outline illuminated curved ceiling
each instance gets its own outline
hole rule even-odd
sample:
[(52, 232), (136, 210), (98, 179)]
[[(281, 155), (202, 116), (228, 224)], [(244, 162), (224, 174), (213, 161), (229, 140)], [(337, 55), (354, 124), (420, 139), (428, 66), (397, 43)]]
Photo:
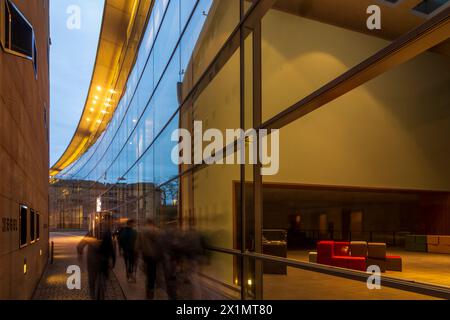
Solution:
[(138, 47), (148, 16), (155, 0), (105, 0), (105, 4), (95, 64), (88, 93), (83, 112), (76, 130), (69, 145), (63, 154), (50, 170), (50, 177), (53, 177), (77, 160), (93, 145), (107, 127), (120, 99), (129, 74), (134, 63)]

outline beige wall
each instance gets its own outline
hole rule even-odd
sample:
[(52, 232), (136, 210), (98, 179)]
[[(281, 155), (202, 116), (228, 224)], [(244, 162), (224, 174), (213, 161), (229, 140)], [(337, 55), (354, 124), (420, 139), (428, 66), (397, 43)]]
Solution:
[[(47, 52), (47, 47), (49, 30), (48, 23), (48, 1), (15, 0), (14, 2), (34, 27), (37, 40), (38, 56), (38, 77), (36, 81), (32, 62), (6, 53), (0, 49), (0, 219), (7, 218), (19, 220), (19, 205), (24, 204), (40, 213), (41, 217), (40, 241), (34, 244), (29, 244), (25, 249), (19, 249), (19, 231), (3, 231), (0, 220), (0, 299), (27, 299), (31, 297), (47, 262), (48, 240), (48, 231), (46, 227), (48, 223), (48, 151), (47, 130), (44, 123), (44, 106), (47, 105), (47, 118), (49, 114), (49, 86)], [(24, 276), (23, 267), (25, 258), (27, 262), (28, 272)]]
[[(450, 60), (448, 56), (427, 52), (356, 89), (281, 130), (280, 160), (280, 171), (278, 175), (264, 178), (265, 182), (283, 182), (326, 185), (415, 189), (450, 191), (450, 144), (448, 139), (450, 132)], [(324, 84), (389, 42), (278, 11), (271, 11), (265, 19), (263, 53), (264, 117), (270, 117)], [(299, 30), (294, 39), (282, 36), (284, 34), (293, 35), (295, 30)]]

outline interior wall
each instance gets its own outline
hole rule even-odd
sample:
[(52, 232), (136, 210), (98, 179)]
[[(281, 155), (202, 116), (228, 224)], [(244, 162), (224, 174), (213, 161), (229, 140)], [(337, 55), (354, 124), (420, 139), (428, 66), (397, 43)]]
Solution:
[(343, 215), (344, 211), (353, 212), (359, 211), (363, 212), (363, 231), (416, 231), (415, 223), (419, 207), (419, 203), (415, 204), (398, 204), (392, 203), (388, 204), (376, 203), (356, 204), (348, 203), (344, 203), (340, 205), (330, 204), (324, 199), (323, 207), (308, 207), (301, 203), (294, 203), (288, 204), (264, 202), (264, 227), (270, 229), (289, 229), (289, 215), (298, 214), (302, 216), (301, 230), (307, 231), (321, 229), (319, 223), (319, 215), (326, 214), (328, 223), (333, 223), (335, 231), (343, 231)]
[[(327, 185), (450, 191), (450, 172), (447, 167), (450, 162), (450, 90), (450, 57), (427, 52), (365, 84), (284, 128), (280, 131), (280, 174), (264, 177), (265, 182), (276, 182)], [(266, 31), (272, 32), (263, 32), (264, 116), (271, 116), (307, 94), (315, 87), (332, 80), (331, 74), (348, 70), (359, 54), (363, 57), (381, 44), (388, 45), (386, 41), (271, 9), (264, 22)], [(298, 38), (292, 36), (295, 30), (299, 31)]]

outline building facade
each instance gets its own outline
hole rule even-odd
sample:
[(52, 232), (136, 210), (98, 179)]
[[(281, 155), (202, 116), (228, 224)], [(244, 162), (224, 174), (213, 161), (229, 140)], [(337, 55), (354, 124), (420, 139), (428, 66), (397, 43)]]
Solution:
[[(65, 168), (55, 168), (57, 184), (66, 181), (84, 181), (80, 192), (88, 194), (93, 210), (85, 215), (112, 213), (119, 219), (155, 220), (162, 227), (175, 221), (183, 228), (193, 227), (207, 237), (212, 254), (210, 264), (202, 270), (203, 279), (216, 289), (238, 298), (306, 299), (317, 298), (423, 298), (438, 296), (442, 287), (450, 286), (450, 276), (443, 266), (449, 257), (422, 253), (434, 270), (430, 272), (405, 250), (408, 235), (450, 235), (450, 179), (448, 165), (450, 158), (449, 88), (450, 83), (449, 8), (445, 3), (431, 7), (415, 1), (377, 1), (381, 11), (382, 29), (369, 28), (368, 11), (373, 1), (324, 1), (156, 0), (153, 6), (127, 79), (105, 131), (80, 157)], [(185, 129), (194, 136), (196, 132), (195, 122), (202, 122), (202, 130), (217, 129), (225, 135), (227, 129), (279, 129), (279, 170), (269, 175), (260, 174), (269, 163), (243, 164), (179, 164), (173, 161), (174, 155), (205, 148), (213, 141), (204, 136), (204, 141), (193, 141), (189, 150), (178, 149), (177, 129)], [(400, 281), (381, 293), (371, 292), (362, 284), (343, 271), (318, 267), (308, 262), (308, 254), (319, 240), (364, 241), (386, 243), (389, 249), (402, 255), (407, 272), (390, 274)], [(228, 150), (227, 157), (235, 157), (236, 148), (228, 149), (215, 143), (213, 155)], [(425, 292), (407, 280), (423, 281), (430, 285)], [(267, 272), (274, 263), (284, 271), (282, 276)], [(272, 250), (278, 242), (285, 249), (275, 255)], [(250, 154), (251, 141), (240, 151)], [(272, 144), (269, 148), (275, 160), (277, 147)]]
[(1, 220), (0, 241), (0, 299), (30, 299), (45, 268), (48, 256), (48, 191), (49, 139), (48, 121), (49, 117), (49, 6), (48, 1), (0, 0), (0, 35), (1, 39), (0, 58), (0, 169), (2, 173), (0, 181), (0, 216)]

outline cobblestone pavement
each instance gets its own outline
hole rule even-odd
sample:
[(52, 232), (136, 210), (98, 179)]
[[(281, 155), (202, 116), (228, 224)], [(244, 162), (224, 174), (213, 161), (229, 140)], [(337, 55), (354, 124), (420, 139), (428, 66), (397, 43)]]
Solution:
[[(49, 241), (54, 241), (54, 263), (48, 265), (43, 277), (40, 282), (34, 296), (33, 300), (90, 300), (88, 282), (87, 269), (85, 264), (86, 258), (81, 265), (77, 257), (76, 246), (83, 237), (85, 233), (77, 232), (56, 232), (50, 234), (51, 240)], [(111, 271), (109, 280), (107, 281), (106, 300), (124, 300), (125, 298), (119, 283), (114, 273)], [(81, 270), (81, 290), (69, 290), (67, 286), (67, 281), (69, 274), (66, 273), (67, 268), (72, 265), (80, 266)]]
[[(144, 266), (142, 261), (138, 261), (135, 277), (135, 281), (128, 281), (126, 277), (126, 270), (125, 263), (122, 256), (117, 251), (117, 256), (118, 258), (114, 272), (126, 297), (127, 300), (146, 300), (146, 276), (144, 270)], [(181, 300), (190, 300), (194, 299), (199, 300), (220, 300), (227, 299), (227, 297), (218, 293), (203, 285), (200, 281), (196, 271), (186, 273), (188, 274), (190, 279), (189, 281), (178, 274), (176, 286), (177, 288), (177, 298)], [(157, 270), (157, 276), (154, 300), (168, 300), (163, 268), (160, 265)]]
[[(118, 253), (118, 258), (114, 273), (120, 284), (122, 288), (127, 300), (146, 300), (146, 291), (145, 287), (146, 281), (146, 277), (142, 269), (142, 262), (138, 263), (139, 267), (137, 268), (135, 276), (137, 280), (131, 282), (127, 280), (126, 275), (126, 270), (125, 263), (122, 256)], [(155, 300), (167, 300), (167, 296), (165, 292), (165, 287), (162, 287), (160, 276), (159, 275), (157, 283), (157, 288), (155, 294)], [(161, 273), (159, 271), (158, 275)]]

